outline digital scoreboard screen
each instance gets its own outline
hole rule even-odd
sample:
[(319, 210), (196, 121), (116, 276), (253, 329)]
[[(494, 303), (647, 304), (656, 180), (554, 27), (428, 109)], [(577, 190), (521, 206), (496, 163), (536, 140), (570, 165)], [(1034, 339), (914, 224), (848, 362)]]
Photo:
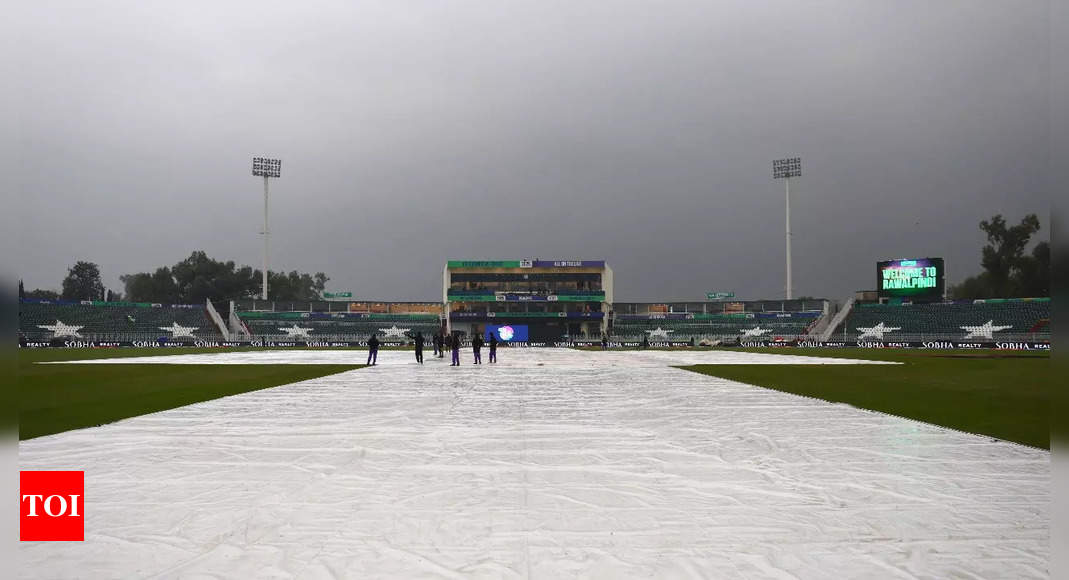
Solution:
[(944, 296), (944, 260), (940, 258), (920, 258), (884, 261), (877, 262), (877, 288), (879, 297), (939, 300)]
[(527, 325), (486, 325), (484, 340), (489, 342), (491, 335), (496, 336), (499, 342), (527, 342), (529, 339), (529, 330)]

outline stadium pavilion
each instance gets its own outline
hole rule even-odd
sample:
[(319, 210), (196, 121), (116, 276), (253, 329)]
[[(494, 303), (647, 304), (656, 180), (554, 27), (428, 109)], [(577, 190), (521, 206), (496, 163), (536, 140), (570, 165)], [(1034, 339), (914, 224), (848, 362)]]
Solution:
[(613, 299), (613, 273), (603, 260), (554, 261), (533, 259), (507, 261), (448, 261), (443, 271), (443, 300), (448, 331), (469, 336), (483, 334), (488, 326), (509, 325), (528, 332), (530, 342), (551, 342), (566, 337), (598, 337), (607, 331), (607, 318)]

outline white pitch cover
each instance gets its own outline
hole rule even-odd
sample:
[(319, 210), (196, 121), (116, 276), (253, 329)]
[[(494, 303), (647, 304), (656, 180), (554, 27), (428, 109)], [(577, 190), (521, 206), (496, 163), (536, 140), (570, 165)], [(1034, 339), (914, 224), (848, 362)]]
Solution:
[[(20, 469), (84, 469), (86, 542), (19, 544), (24, 577), (445, 578), (701, 577), (714, 578), (1046, 578), (1048, 555), (1050, 453), (1042, 450), (671, 368), (701, 362), (756, 364), (865, 364), (859, 361), (724, 352), (592, 352), (501, 348), (499, 365), (472, 365), (468, 350), (459, 369), (427, 353), (426, 365), (416, 365), (410, 351), (381, 351), (378, 366), (206, 402), (96, 427), (20, 442)], [(290, 350), (118, 359), (93, 363), (363, 363), (363, 351)]]

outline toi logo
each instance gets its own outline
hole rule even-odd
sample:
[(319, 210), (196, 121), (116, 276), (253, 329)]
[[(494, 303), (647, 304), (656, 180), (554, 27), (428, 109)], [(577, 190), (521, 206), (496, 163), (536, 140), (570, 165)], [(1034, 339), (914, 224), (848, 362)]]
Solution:
[(84, 471), (20, 471), (20, 541), (84, 541)]

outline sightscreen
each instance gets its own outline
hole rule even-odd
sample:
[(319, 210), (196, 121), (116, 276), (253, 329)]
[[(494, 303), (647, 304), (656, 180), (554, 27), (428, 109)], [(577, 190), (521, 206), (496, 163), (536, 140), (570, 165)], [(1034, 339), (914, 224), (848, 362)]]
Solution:
[(940, 300), (944, 295), (944, 260), (940, 258), (918, 258), (883, 261), (877, 263), (877, 284), (878, 296), (882, 298), (903, 298), (927, 300)]

